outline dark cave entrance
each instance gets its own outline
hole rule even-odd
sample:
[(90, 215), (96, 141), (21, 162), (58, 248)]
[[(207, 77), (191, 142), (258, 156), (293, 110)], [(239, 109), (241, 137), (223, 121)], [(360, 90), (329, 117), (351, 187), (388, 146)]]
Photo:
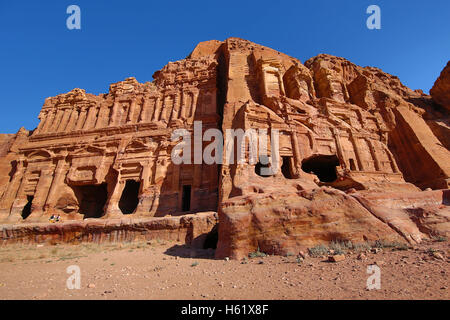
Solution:
[(27, 202), (22, 211), (22, 213), (21, 215), (23, 219), (25, 219), (31, 214), (31, 210), (32, 202), (34, 198), (34, 196), (27, 195)]
[(283, 176), (287, 179), (294, 179), (294, 175), (292, 173), (292, 168), (291, 161), (292, 157), (288, 156), (283, 156), (282, 159), (282, 165), (281, 169)]
[(136, 182), (135, 180), (127, 180), (119, 202), (119, 207), (123, 214), (131, 214), (135, 211), (137, 207), (139, 202), (139, 198), (138, 198), (140, 186), (140, 182)]
[(217, 223), (213, 228), (206, 236), (203, 247), (204, 249), (208, 249), (210, 248), (215, 249), (217, 248), (218, 238), (218, 230), (219, 226)]
[[(273, 171), (272, 173), (271, 167), (268, 156), (260, 156), (259, 161), (255, 166), (255, 172), (257, 175), (262, 177), (265, 178), (273, 176)], [(263, 169), (269, 169), (267, 170), (261, 170)]]
[(321, 182), (334, 182), (337, 178), (336, 167), (340, 165), (339, 160), (336, 155), (327, 156), (325, 155), (318, 155), (307, 159), (303, 160), (302, 165), (302, 170), (308, 173), (312, 173), (311, 172), (317, 176)]
[(190, 211), (191, 203), (191, 185), (183, 185), (182, 192), (182, 210), (183, 212), (187, 212)]
[(79, 207), (79, 212), (84, 215), (84, 218), (99, 218), (103, 215), (104, 211), (104, 207), (106, 203), (107, 199), (107, 183), (97, 185), (72, 186), (78, 201)]

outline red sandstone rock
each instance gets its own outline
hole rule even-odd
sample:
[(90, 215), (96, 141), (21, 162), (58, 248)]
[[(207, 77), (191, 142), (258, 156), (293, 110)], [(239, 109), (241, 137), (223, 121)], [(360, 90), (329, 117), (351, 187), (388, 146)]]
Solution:
[(170, 240), (184, 242), (198, 248), (202, 248), (205, 236), (209, 233), (218, 222), (217, 215), (215, 212), (206, 212), (176, 217), (147, 218), (129, 219), (91, 219), (83, 221), (72, 221), (52, 224), (44, 223), (26, 223), (15, 225), (0, 225), (0, 245), (15, 243), (48, 243), (52, 244), (67, 243), (98, 242), (96, 243), (127, 241), (160, 239), (161, 240)]
[(226, 256), (239, 259), (258, 249), (266, 253), (283, 255), (320, 244), (326, 244), (332, 241), (351, 241), (355, 243), (383, 239), (400, 242), (405, 241), (400, 235), (369, 212), (355, 199), (338, 190), (324, 187), (310, 192), (294, 192), (259, 194), (238, 197), (224, 202), (219, 213), (219, 233), (220, 239), (215, 256), (220, 258)]
[(431, 97), (432, 95), (433, 100), (448, 110), (450, 110), (450, 60), (436, 81), (433, 87), (430, 91)]
[(341, 254), (337, 255), (333, 255), (328, 257), (328, 260), (331, 262), (337, 262), (344, 261), (345, 259), (345, 255)]
[[(0, 218), (5, 224), (24, 223), (20, 233), (31, 234), (41, 229), (25, 227), (27, 223), (46, 222), (52, 214), (59, 214), (64, 222), (93, 218), (101, 218), (79, 226), (79, 222), (70, 222), (66, 228), (94, 236), (98, 230), (128, 230), (130, 224), (136, 229), (136, 221), (169, 215), (177, 216), (204, 211), (218, 211), (220, 219), (217, 257), (240, 257), (259, 247), (269, 252), (286, 253), (333, 240), (365, 241), (378, 239), (417, 242), (435, 232), (448, 234), (448, 194), (440, 191), (420, 192), (426, 189), (448, 189), (450, 181), (450, 131), (448, 107), (448, 65), (432, 90), (432, 98), (419, 90), (414, 91), (404, 86), (398, 78), (373, 67), (360, 67), (342, 58), (321, 54), (303, 63), (275, 50), (239, 38), (230, 38), (224, 41), (210, 41), (199, 43), (186, 59), (170, 63), (155, 73), (153, 82), (140, 83), (132, 78), (112, 84), (107, 94), (92, 95), (79, 88), (46, 100), (39, 115), (40, 123), (32, 133), (22, 129), (15, 135), (0, 136)], [(260, 163), (249, 163), (249, 153), (245, 153), (247, 162), (240, 164), (173, 164), (170, 154), (176, 143), (171, 141), (172, 130), (183, 128), (192, 133), (194, 121), (202, 121), (203, 129), (266, 129), (279, 131), (280, 170), (267, 178), (258, 175)], [(181, 221), (168, 219), (157, 222), (160, 235), (178, 228)], [(189, 241), (203, 237), (210, 229), (208, 225), (194, 230)], [(60, 225), (44, 225), (45, 234), (56, 234)], [(232, 143), (225, 136), (225, 144)], [(445, 108), (436, 108), (436, 102)]]

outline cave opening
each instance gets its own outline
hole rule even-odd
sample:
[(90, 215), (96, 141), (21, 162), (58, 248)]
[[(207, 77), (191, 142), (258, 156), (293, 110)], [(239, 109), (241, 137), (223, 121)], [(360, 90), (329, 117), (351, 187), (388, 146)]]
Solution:
[(187, 212), (190, 211), (191, 207), (191, 185), (183, 185), (182, 192), (182, 210), (183, 212)]
[(273, 174), (268, 156), (260, 156), (259, 159), (258, 163), (255, 166), (255, 173), (259, 176), (263, 177), (264, 178), (271, 177)]
[(34, 196), (27, 195), (27, 202), (22, 211), (22, 213), (21, 215), (23, 219), (26, 219), (31, 213), (32, 202), (34, 198)]
[(217, 223), (213, 228), (206, 236), (203, 247), (205, 249), (210, 249), (208, 248), (215, 249), (217, 248), (218, 238), (219, 235), (218, 232), (219, 225)]
[(138, 198), (140, 186), (140, 182), (136, 182), (135, 180), (127, 180), (119, 202), (119, 207), (123, 214), (131, 214), (135, 211), (137, 207), (139, 202), (139, 198)]
[(72, 186), (76, 197), (77, 197), (79, 209), (79, 213), (84, 214), (84, 219), (89, 218), (100, 218), (104, 213), (104, 207), (106, 203), (107, 199), (107, 185), (108, 184), (104, 183), (99, 185), (94, 185)]
[(281, 169), (283, 176), (287, 179), (294, 179), (294, 175), (292, 173), (292, 168), (291, 161), (292, 157), (288, 156), (283, 156), (282, 159), (282, 165)]
[(339, 160), (336, 155), (317, 155), (304, 160), (303, 159), (302, 166), (302, 170), (308, 173), (313, 173), (318, 177), (321, 182), (334, 182), (337, 178), (336, 167), (340, 165)]

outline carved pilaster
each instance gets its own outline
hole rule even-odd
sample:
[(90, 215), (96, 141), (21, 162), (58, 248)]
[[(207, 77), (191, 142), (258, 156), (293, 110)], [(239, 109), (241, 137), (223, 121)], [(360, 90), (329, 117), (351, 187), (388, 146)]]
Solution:
[(119, 111), (120, 105), (119, 101), (115, 100), (117, 101), (114, 101), (114, 106), (113, 104), (112, 112), (109, 124), (111, 126), (116, 126), (117, 124), (117, 119)]
[(56, 132), (61, 122), (62, 116), (63, 118), (64, 110), (60, 109), (58, 110), (57, 111), (55, 117), (51, 126), (49, 129), (49, 132)]
[(64, 113), (61, 121), (58, 127), (57, 128), (57, 132), (65, 131), (65, 129), (68, 123), (72, 110), (68, 108), (64, 110)]
[(351, 133), (350, 138), (351, 141), (354, 148), (355, 154), (357, 159), (358, 166), (360, 171), (364, 171), (367, 169), (363, 161), (363, 158), (361, 152), (361, 148), (359, 143), (359, 139), (356, 137)]
[(25, 169), (23, 161), (19, 160), (17, 164), (16, 171), (13, 176), (11, 180), (8, 184), (7, 188), (4, 193), (0, 202), (0, 213), (9, 213), (12, 205), (15, 199), (22, 181), (24, 174)]
[(158, 96), (155, 103), (155, 110), (152, 119), (152, 121), (158, 121), (160, 120), (161, 108), (161, 98)]
[(79, 115), (79, 112), (77, 108), (74, 108), (71, 112), (71, 113), (68, 124), (67, 125), (65, 129), (66, 132), (69, 132), (75, 129)]
[(52, 109), (53, 110), (49, 110), (46, 117), (46, 121), (42, 129), (42, 133), (44, 133), (48, 132), (53, 122), (56, 112), (56, 110)]
[(136, 101), (137, 100), (133, 99), (130, 104), (128, 115), (126, 118), (126, 124), (129, 124), (133, 123), (134, 113), (135, 115), (136, 109)]
[(86, 120), (86, 107), (82, 106), (84, 107), (81, 107), (79, 115), (75, 129), (76, 130), (81, 130), (83, 128), (85, 120)]
[(44, 206), (44, 211), (47, 211), (49, 209), (53, 209), (56, 204), (58, 193), (58, 188), (62, 185), (64, 184), (64, 179), (68, 170), (65, 159), (59, 159), (54, 174), (53, 178), (48, 194), (46, 202)]
[(94, 127), (98, 109), (96, 106), (92, 106), (88, 108), (88, 110), (86, 120), (83, 126), (83, 130), (88, 130)]

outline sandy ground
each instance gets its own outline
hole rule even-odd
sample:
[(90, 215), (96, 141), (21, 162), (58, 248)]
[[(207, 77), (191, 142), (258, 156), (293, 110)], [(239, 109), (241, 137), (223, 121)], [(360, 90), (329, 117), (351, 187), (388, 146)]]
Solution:
[[(53, 246), (25, 246), (11, 245), (0, 248), (0, 299), (265, 299), (449, 299), (449, 265), (450, 259), (449, 242), (431, 242), (406, 250), (383, 249), (376, 253), (368, 252), (358, 258), (359, 253), (347, 254), (344, 261), (333, 263), (324, 258), (306, 257), (301, 263), (297, 256), (282, 257), (273, 256), (250, 258), (244, 261), (213, 260), (213, 250), (195, 250), (176, 243), (153, 241), (148, 243), (63, 245)], [(381, 290), (366, 290), (366, 282), (368, 278), (367, 267), (375, 263), (381, 267)], [(68, 277), (67, 268), (73, 265), (79, 266), (81, 274), (81, 289), (68, 289), (66, 284)], [(442, 259), (434, 257), (433, 252), (439, 252)]]

